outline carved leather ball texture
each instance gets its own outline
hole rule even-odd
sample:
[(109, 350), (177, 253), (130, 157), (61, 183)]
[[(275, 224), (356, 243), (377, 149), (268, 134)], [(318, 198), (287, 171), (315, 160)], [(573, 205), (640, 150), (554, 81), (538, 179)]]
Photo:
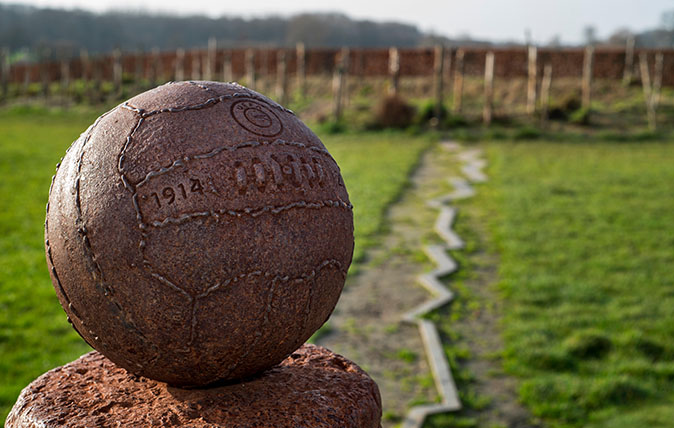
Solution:
[(69, 148), (54, 178), (50, 192), (45, 230), (47, 259), (56, 293), (74, 328), (93, 347), (130, 372), (179, 386), (196, 386), (249, 376), (275, 365), (303, 344), (329, 317), (341, 292), (353, 252), (353, 212), (338, 166), (318, 138), (293, 113), (261, 95), (239, 85), (210, 82), (181, 82), (167, 84), (136, 96), (102, 116)]

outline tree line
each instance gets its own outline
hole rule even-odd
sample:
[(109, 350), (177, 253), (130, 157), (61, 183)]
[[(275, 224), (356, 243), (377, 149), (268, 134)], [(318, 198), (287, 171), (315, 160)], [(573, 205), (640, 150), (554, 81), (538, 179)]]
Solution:
[[(397, 46), (402, 48), (428, 46), (440, 43), (467, 46), (500, 45), (513, 45), (518, 43), (491, 43), (472, 39), (468, 36), (452, 40), (420, 31), (416, 26), (397, 22), (379, 22), (352, 19), (340, 13), (306, 13), (287, 17), (275, 16), (248, 18), (222, 16), (213, 18), (201, 15), (184, 16), (117, 11), (98, 13), (75, 9), (71, 10), (0, 3), (0, 48), (8, 48), (12, 54), (12, 61), (29, 60), (62, 59), (77, 56), (83, 48), (90, 54), (106, 53), (118, 48), (124, 51), (147, 51), (151, 49), (170, 50), (178, 48), (205, 48), (209, 38), (216, 38), (219, 47), (262, 46), (271, 47), (292, 46), (301, 41), (308, 47), (336, 47), (347, 46), (365, 48)], [(674, 10), (663, 13), (660, 27), (637, 34), (625, 29), (618, 30), (606, 40), (589, 40), (593, 43), (623, 46), (628, 38), (635, 36), (636, 47), (674, 47)]]
[(117, 48), (127, 51), (148, 50), (155, 48), (163, 50), (205, 47), (209, 38), (214, 37), (221, 47), (252, 46), (292, 46), (301, 41), (308, 47), (334, 47), (339, 46), (382, 47), (386, 46), (415, 47), (438, 40), (422, 32), (414, 25), (392, 22), (383, 23), (364, 20), (355, 20), (338, 13), (318, 14), (303, 14), (287, 17), (273, 16), (247, 19), (239, 17), (182, 16), (127, 12), (109, 12), (100, 14), (81, 10), (67, 10), (15, 5), (0, 4), (0, 46), (8, 47), (13, 53), (22, 50), (41, 51), (40, 56), (59, 57), (77, 56), (82, 48), (93, 54), (107, 52)]

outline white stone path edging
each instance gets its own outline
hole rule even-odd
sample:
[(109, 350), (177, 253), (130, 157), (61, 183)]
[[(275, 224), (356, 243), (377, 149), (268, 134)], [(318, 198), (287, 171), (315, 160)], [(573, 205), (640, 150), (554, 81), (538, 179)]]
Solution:
[(471, 197), (476, 193), (470, 183), (486, 182), (487, 178), (482, 169), (486, 166), (486, 162), (478, 157), (483, 153), (478, 149), (462, 149), (460, 145), (452, 142), (444, 142), (440, 145), (448, 151), (458, 152), (457, 156), (463, 164), (461, 170), (466, 178), (456, 177), (448, 178), (455, 190), (449, 194), (427, 201), (428, 206), (441, 210), (433, 228), (446, 243), (442, 245), (430, 245), (423, 248), (426, 254), (437, 264), (437, 268), (418, 277), (417, 281), (435, 297), (425, 302), (403, 315), (403, 321), (417, 323), (437, 389), (441, 397), (441, 403), (416, 406), (409, 411), (402, 425), (403, 428), (421, 428), (426, 417), (431, 414), (456, 411), (461, 409), (461, 403), (435, 323), (420, 317), (450, 302), (454, 296), (453, 292), (442, 283), (439, 279), (458, 270), (458, 263), (448, 254), (448, 250), (458, 250), (464, 248), (464, 242), (452, 229), (458, 209), (447, 204), (455, 200)]

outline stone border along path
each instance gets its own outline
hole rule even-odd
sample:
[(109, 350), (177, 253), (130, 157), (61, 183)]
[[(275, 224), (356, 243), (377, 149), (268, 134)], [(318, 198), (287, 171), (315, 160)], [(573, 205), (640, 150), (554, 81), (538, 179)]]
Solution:
[(442, 399), (441, 403), (415, 406), (408, 413), (402, 425), (403, 428), (421, 428), (426, 417), (431, 414), (456, 411), (461, 409), (461, 403), (435, 323), (420, 317), (452, 301), (454, 294), (439, 279), (457, 271), (458, 265), (447, 252), (451, 250), (459, 250), (464, 248), (464, 241), (451, 229), (457, 215), (457, 208), (446, 205), (452, 201), (471, 197), (476, 193), (470, 183), (479, 183), (487, 181), (487, 177), (482, 171), (487, 162), (479, 158), (483, 152), (478, 149), (463, 149), (458, 143), (444, 142), (440, 146), (449, 151), (458, 152), (457, 157), (463, 164), (461, 171), (468, 178), (452, 177), (448, 180), (455, 190), (449, 194), (427, 201), (427, 205), (440, 211), (434, 227), (436, 233), (445, 241), (445, 245), (429, 245), (424, 248), (425, 253), (437, 263), (437, 268), (418, 277), (417, 281), (436, 297), (425, 302), (403, 315), (403, 321), (417, 324), (419, 328), (436, 386)]

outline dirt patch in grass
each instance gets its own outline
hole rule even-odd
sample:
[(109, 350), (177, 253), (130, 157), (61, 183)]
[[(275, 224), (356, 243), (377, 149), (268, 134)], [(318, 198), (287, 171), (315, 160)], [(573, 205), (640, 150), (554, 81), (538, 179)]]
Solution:
[[(431, 297), (417, 282), (416, 276), (434, 267), (421, 250), (424, 245), (441, 242), (432, 228), (438, 212), (426, 206), (427, 200), (453, 191), (447, 179), (458, 174), (460, 169), (454, 155), (436, 146), (426, 154), (412, 178), (410, 187), (400, 200), (390, 208), (387, 217), (389, 227), (380, 244), (366, 252), (367, 259), (358, 275), (350, 278), (335, 312), (316, 342), (352, 359), (368, 371), (378, 384), (382, 393), (384, 409), (383, 427), (392, 427), (399, 423), (412, 405), (439, 400), (417, 327), (400, 323), (401, 315)], [(457, 229), (468, 245), (466, 251), (454, 254), (463, 266), (458, 274), (447, 279), (450, 287), (458, 293), (455, 302), (432, 316), (440, 329), (465, 408), (459, 413), (434, 416), (427, 422), (429, 427), (464, 426), (487, 427), (533, 427), (529, 413), (520, 406), (517, 400), (517, 382), (503, 372), (499, 356), (503, 348), (499, 323), (501, 310), (493, 286), (496, 280), (498, 259), (495, 253), (488, 251), (484, 242), (485, 215), (468, 202), (461, 207)]]
[(380, 387), (384, 408), (383, 426), (388, 427), (400, 422), (411, 405), (436, 401), (437, 394), (426, 359), (421, 339), (416, 326), (401, 323), (402, 314), (429, 298), (428, 293), (416, 283), (416, 276), (430, 266), (420, 249), (425, 235), (431, 229), (434, 215), (423, 208), (423, 188), (427, 185), (429, 172), (428, 159), (433, 155), (428, 153), (412, 177), (410, 187), (398, 202), (392, 206), (387, 214), (387, 232), (381, 239), (381, 243), (367, 251), (366, 260), (358, 275), (349, 278), (338, 305), (329, 322), (327, 331), (318, 337), (316, 342), (355, 361), (373, 377)]
[[(495, 288), (498, 280), (499, 256), (485, 242), (487, 232), (484, 220), (487, 213), (481, 211), (473, 199), (459, 203), (459, 215), (454, 229), (466, 242), (466, 251), (452, 252), (461, 265), (457, 275), (448, 279), (449, 286), (456, 292), (456, 300), (447, 308), (443, 308), (436, 316), (452, 367), (464, 408), (455, 414), (439, 415), (431, 417), (426, 427), (440, 427), (451, 426), (495, 428), (500, 427), (517, 428), (540, 427), (530, 414), (518, 401), (518, 380), (504, 373), (502, 362), (503, 342), (501, 325), (503, 302)], [(478, 185), (476, 198), (480, 197), (481, 190)]]
[(465, 281), (464, 285), (472, 294), (469, 312), (466, 317), (451, 323), (451, 330), (462, 338), (459, 343), (470, 351), (470, 358), (460, 361), (460, 370), (466, 371), (471, 378), (468, 386), (464, 387), (464, 391), (472, 393), (470, 399), (476, 398), (473, 409), (469, 409), (465, 412), (476, 419), (478, 427), (495, 427), (522, 428), (539, 426), (531, 421), (531, 414), (519, 404), (517, 395), (518, 381), (503, 372), (500, 356), (503, 348), (500, 326), (502, 302), (491, 288), (497, 279), (497, 257), (485, 251), (472, 255), (475, 265), (471, 278)]
[[(458, 207), (458, 216), (453, 228), (466, 243), (465, 249), (450, 254), (459, 262), (459, 271), (445, 279), (446, 285), (456, 293), (453, 302), (430, 316), (438, 327), (459, 392), (463, 407), (460, 412), (431, 416), (426, 423), (425, 427), (483, 427), (488, 428), (505, 427), (514, 428), (537, 427), (530, 414), (518, 401), (518, 381), (504, 373), (501, 358), (503, 347), (501, 324), (502, 302), (495, 287), (498, 279), (499, 256), (488, 240), (487, 220), (490, 214), (484, 210), (480, 200), (485, 185), (476, 185), (477, 194), (472, 198), (451, 204)], [(448, 183), (448, 177), (459, 175), (460, 167), (455, 153), (444, 150), (437, 150), (427, 158), (428, 181), (426, 194), (435, 196), (447, 193), (452, 190)], [(430, 240), (435, 241), (438, 237), (432, 236)]]

